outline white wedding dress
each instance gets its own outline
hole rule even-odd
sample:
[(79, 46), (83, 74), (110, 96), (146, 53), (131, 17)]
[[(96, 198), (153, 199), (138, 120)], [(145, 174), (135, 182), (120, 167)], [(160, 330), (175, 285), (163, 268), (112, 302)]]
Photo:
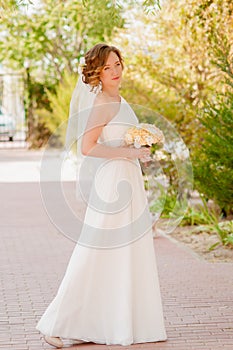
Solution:
[[(151, 220), (139, 159), (131, 160), (124, 158), (102, 160), (104, 165), (99, 167), (90, 195), (81, 236), (74, 249), (64, 277), (56, 295), (37, 324), (36, 328), (45, 335), (71, 339), (76, 339), (110, 345), (114, 344), (127, 345), (138, 343), (163, 341), (167, 339), (164, 322), (159, 283), (152, 235)], [(120, 109), (116, 116), (103, 128), (99, 141), (111, 146), (116, 147), (122, 144), (123, 135), (128, 127), (138, 123), (138, 119), (129, 105), (125, 100), (121, 99)], [(112, 206), (119, 198), (122, 194), (121, 208)], [(100, 199), (101, 210), (97, 210), (98, 205), (96, 197), (96, 190)], [(123, 188), (116, 187), (122, 180)]]

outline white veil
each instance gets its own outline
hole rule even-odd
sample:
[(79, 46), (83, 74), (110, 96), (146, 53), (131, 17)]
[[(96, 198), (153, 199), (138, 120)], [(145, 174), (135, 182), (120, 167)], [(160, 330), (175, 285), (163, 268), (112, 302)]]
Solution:
[(76, 182), (76, 197), (79, 207), (82, 207), (84, 211), (82, 216), (79, 219), (83, 221), (85, 212), (87, 205), (96, 170), (101, 162), (104, 161), (100, 158), (86, 156), (82, 154), (81, 147), (83, 137), (87, 124), (88, 119), (97, 93), (99, 92), (99, 88), (96, 88), (93, 92), (91, 86), (83, 82), (82, 75), (81, 72), (71, 98), (68, 122), (66, 134), (65, 147), (67, 155), (71, 154), (71, 148), (73, 149), (74, 144), (77, 143), (76, 146), (77, 175)]
[(66, 137), (65, 148), (68, 153), (73, 144), (77, 141), (77, 156), (79, 163), (83, 159), (83, 155), (81, 151), (81, 147), (82, 137), (86, 127), (88, 118), (96, 95), (93, 91), (92, 93), (90, 85), (84, 83), (82, 79), (82, 75), (80, 74), (75, 88), (73, 92), (70, 104), (69, 116), (67, 128)]

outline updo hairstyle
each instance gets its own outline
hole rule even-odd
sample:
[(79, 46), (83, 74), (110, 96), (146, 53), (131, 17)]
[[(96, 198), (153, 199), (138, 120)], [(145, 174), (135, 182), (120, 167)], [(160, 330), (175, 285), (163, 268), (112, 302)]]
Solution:
[(88, 84), (94, 88), (98, 86), (100, 82), (100, 74), (106, 63), (110, 52), (114, 52), (118, 57), (122, 67), (122, 69), (124, 68), (123, 63), (123, 59), (119, 50), (114, 46), (110, 46), (106, 44), (98, 44), (91, 48), (85, 55), (85, 63), (82, 69), (83, 78), (82, 78), (84, 83)]

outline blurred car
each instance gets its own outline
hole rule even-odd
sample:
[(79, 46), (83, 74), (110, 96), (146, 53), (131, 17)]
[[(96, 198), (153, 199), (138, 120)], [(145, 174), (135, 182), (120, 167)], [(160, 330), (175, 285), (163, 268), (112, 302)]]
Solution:
[(0, 111), (0, 137), (5, 136), (9, 137), (9, 141), (13, 141), (14, 136), (16, 132), (16, 126), (14, 118), (12, 116), (5, 114), (2, 113), (1, 108)]

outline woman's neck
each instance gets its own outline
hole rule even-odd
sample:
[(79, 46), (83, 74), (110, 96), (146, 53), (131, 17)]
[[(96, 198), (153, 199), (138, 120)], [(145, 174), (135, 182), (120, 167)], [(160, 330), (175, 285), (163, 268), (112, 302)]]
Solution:
[(116, 98), (120, 96), (119, 94), (119, 90), (118, 88), (114, 89), (106, 89), (106, 88), (102, 90), (102, 93), (108, 97), (112, 98)]

